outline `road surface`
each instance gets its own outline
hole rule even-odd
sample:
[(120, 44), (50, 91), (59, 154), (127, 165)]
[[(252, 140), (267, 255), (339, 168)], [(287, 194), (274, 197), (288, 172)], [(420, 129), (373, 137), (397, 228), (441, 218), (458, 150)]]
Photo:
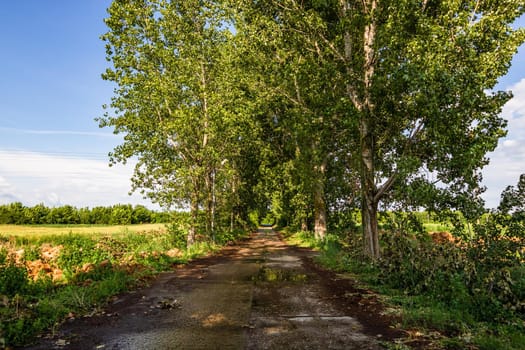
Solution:
[(200, 259), (158, 276), (149, 287), (119, 296), (101, 314), (67, 321), (54, 335), (27, 349), (248, 349), (383, 349), (383, 343), (400, 336), (401, 332), (389, 327), (389, 319), (381, 313), (382, 307), (373, 294), (354, 287), (352, 282), (314, 265), (312, 258), (316, 253), (312, 251), (288, 246), (270, 228), (262, 228), (247, 240), (226, 248), (216, 256)]

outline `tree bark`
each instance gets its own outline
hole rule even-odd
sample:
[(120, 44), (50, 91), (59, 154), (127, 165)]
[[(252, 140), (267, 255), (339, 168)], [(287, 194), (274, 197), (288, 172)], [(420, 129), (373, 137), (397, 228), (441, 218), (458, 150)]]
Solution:
[[(359, 113), (360, 152), (358, 156), (360, 160), (360, 173), (362, 208), (362, 218), (364, 249), (365, 253), (373, 259), (378, 259), (380, 256), (378, 230), (377, 210), (380, 197), (377, 193), (375, 181), (375, 170), (374, 161), (375, 143), (373, 138), (374, 118), (374, 105), (372, 97), (372, 86), (375, 69), (375, 43), (377, 28), (375, 13), (377, 9), (377, 0), (363, 0), (362, 4), (358, 5), (347, 0), (340, 0), (341, 12), (343, 18), (347, 17), (351, 11), (363, 11), (362, 15), (368, 19), (363, 29), (363, 38), (362, 47), (364, 58), (362, 69), (359, 75), (352, 67), (353, 50), (359, 49), (353, 45), (351, 32), (344, 33), (344, 54), (348, 77), (347, 90), (347, 95)], [(351, 78), (358, 75), (362, 77), (362, 81)]]
[(377, 216), (378, 198), (376, 198), (375, 170), (374, 163), (375, 144), (373, 137), (374, 117), (374, 104), (372, 98), (372, 82), (375, 70), (375, 51), (374, 46), (376, 35), (376, 20), (374, 14), (377, 7), (377, 0), (364, 1), (365, 6), (364, 10), (370, 18), (364, 29), (364, 42), (363, 47), (365, 60), (363, 66), (364, 82), (364, 98), (360, 116), (361, 179), (362, 205), (362, 220), (365, 249), (365, 252), (374, 260), (380, 258)]
[(327, 229), (326, 222), (326, 212), (325, 193), (324, 188), (326, 165), (326, 161), (323, 161), (323, 164), (315, 168), (316, 176), (314, 188), (314, 228), (314, 232), (316, 239), (323, 240), (326, 236)]
[(206, 195), (205, 206), (206, 228), (206, 236), (213, 236), (214, 232), (214, 190), (214, 175), (212, 171), (207, 170), (205, 178)]
[(380, 253), (378, 229), (377, 210), (378, 206), (378, 202), (374, 200), (373, 193), (369, 192), (363, 194), (362, 203), (362, 221), (363, 235), (364, 249), (368, 256), (369, 256), (373, 259), (377, 259), (380, 258)]
[(196, 230), (198, 219), (198, 191), (194, 190), (191, 197), (190, 208), (191, 221), (189, 231), (188, 229), (187, 242), (187, 247), (188, 247), (192, 246), (195, 242), (196, 236)]

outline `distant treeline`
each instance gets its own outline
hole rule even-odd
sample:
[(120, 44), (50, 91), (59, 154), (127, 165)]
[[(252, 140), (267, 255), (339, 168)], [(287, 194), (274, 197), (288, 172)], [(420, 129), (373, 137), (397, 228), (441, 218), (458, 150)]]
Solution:
[(15, 202), (7, 205), (0, 205), (0, 224), (16, 224), (20, 225), (47, 224), (84, 224), (121, 225), (151, 223), (165, 223), (170, 221), (170, 214), (165, 212), (159, 212), (153, 211), (141, 205), (120, 204), (112, 206), (106, 207), (99, 206), (91, 208), (78, 208), (68, 205), (49, 208), (42, 204), (39, 204), (32, 207), (28, 207), (19, 202)]

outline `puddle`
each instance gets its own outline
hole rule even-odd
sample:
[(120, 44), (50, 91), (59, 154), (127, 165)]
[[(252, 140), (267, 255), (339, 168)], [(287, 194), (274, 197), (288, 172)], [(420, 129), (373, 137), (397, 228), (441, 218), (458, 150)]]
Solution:
[(302, 323), (318, 321), (335, 322), (339, 324), (355, 324), (356, 320), (353, 318), (349, 316), (319, 316), (301, 315), (300, 315), (292, 317), (288, 317), (288, 321)]
[(305, 282), (308, 278), (306, 274), (291, 270), (277, 269), (271, 268), (264, 266), (258, 271), (260, 272), (251, 279), (255, 282)]
[(299, 257), (287, 255), (283, 255), (279, 256), (271, 256), (267, 258), (267, 265), (270, 266), (275, 266), (282, 267), (290, 269), (296, 268), (300, 268), (302, 265), (301, 259)]

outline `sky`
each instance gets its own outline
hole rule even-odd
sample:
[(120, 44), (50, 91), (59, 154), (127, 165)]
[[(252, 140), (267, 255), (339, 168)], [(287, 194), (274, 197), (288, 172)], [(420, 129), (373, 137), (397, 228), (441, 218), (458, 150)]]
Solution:
[[(79, 207), (107, 206), (119, 203), (143, 204), (151, 208), (157, 208), (138, 194), (130, 195), (133, 164), (109, 167), (108, 153), (121, 142), (121, 136), (113, 135), (110, 129), (100, 129), (94, 119), (103, 115), (102, 105), (110, 102), (113, 88), (110, 83), (102, 80), (100, 76), (109, 65), (105, 58), (105, 48), (100, 36), (107, 30), (103, 22), (110, 0), (17, 0), (2, 2), (0, 13), (0, 204), (18, 201), (30, 206), (40, 203), (50, 206), (71, 205)], [(509, 120), (507, 137), (501, 140), (495, 152), (489, 154), (492, 163), (483, 170), (485, 191), (484, 198), (489, 208), (497, 206), (501, 191), (507, 186), (516, 184), (521, 173), (525, 173), (525, 47), (521, 47), (508, 74), (501, 78), (498, 90), (513, 90), (514, 97), (505, 107), (501, 115)], [(514, 26), (525, 27), (525, 20), (523, 16)]]

